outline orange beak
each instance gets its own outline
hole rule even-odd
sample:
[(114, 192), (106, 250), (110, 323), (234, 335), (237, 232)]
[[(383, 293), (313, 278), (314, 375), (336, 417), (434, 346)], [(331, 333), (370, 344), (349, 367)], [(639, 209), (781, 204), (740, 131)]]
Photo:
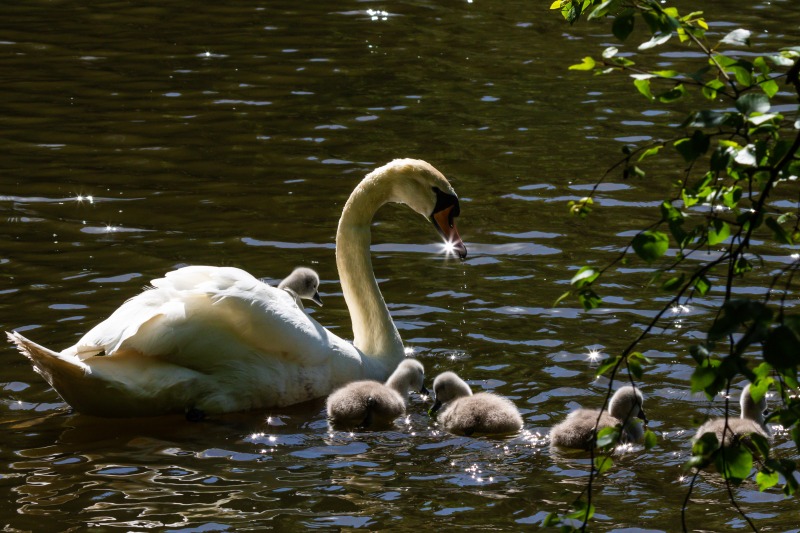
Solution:
[(440, 232), (446, 241), (459, 256), (462, 260), (466, 258), (467, 254), (467, 249), (462, 240), (457, 230), (452, 212), (455, 206), (451, 205), (433, 214), (431, 218), (438, 231)]

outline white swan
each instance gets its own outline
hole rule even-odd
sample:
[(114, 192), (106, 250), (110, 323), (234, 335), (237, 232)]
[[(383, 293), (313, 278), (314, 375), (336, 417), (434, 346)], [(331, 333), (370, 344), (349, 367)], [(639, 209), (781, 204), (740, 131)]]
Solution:
[(448, 371), (438, 375), (434, 380), (433, 387), (435, 402), (429, 411), (430, 416), (435, 414), (444, 404), (444, 408), (437, 418), (444, 429), (451, 433), (469, 436), (474, 434), (497, 435), (506, 435), (518, 432), (523, 427), (523, 420), (517, 408), (509, 399), (490, 392), (481, 392), (473, 395), (470, 386), (453, 372)]
[(641, 418), (646, 425), (647, 421), (643, 407), (643, 395), (639, 390), (631, 386), (624, 386), (617, 390), (611, 399), (608, 410), (587, 409), (583, 408), (570, 412), (566, 419), (552, 428), (550, 433), (551, 445), (558, 447), (589, 450), (593, 447), (595, 440), (595, 426), (598, 432), (607, 427), (621, 426), (621, 442), (636, 442), (642, 439), (645, 431), (635, 418)]
[(334, 427), (349, 427), (376, 428), (390, 426), (395, 419), (405, 414), (409, 391), (414, 390), (426, 395), (428, 391), (424, 388), (424, 366), (416, 359), (404, 359), (384, 384), (374, 380), (361, 380), (349, 383), (331, 393), (326, 402), (326, 407), (328, 418)]
[[(709, 420), (702, 424), (693, 438), (693, 442), (698, 440), (703, 435), (707, 433), (715, 433), (718, 442), (723, 446), (727, 446), (740, 440), (750, 434), (755, 433), (767, 438), (771, 438), (771, 433), (765, 423), (764, 414), (767, 407), (766, 397), (762, 397), (759, 402), (755, 402), (750, 393), (750, 383), (743, 388), (740, 399), (740, 418), (727, 418), (727, 424), (724, 417)], [(725, 433), (723, 441), (723, 431)]]
[(371, 221), (378, 208), (389, 202), (403, 203), (432, 221), (437, 229), (463, 259), (467, 252), (453, 221), (459, 213), (458, 197), (441, 172), (422, 160), (400, 159), (383, 166), (368, 174), (350, 195), (340, 218), (336, 239), (336, 258), (343, 294), (351, 316), (354, 339), (352, 344), (329, 332), (299, 308), (287, 292), (268, 285), (236, 267), (191, 266), (175, 270), (152, 282), (152, 287), (129, 300), (72, 346), (59, 353), (38, 345), (16, 332), (7, 334), (38, 371), (77, 412), (101, 416), (146, 416), (190, 410), (217, 413), (289, 405), (324, 396), (340, 385), (358, 379), (385, 380), (405, 356), (402, 342), (373, 275), (369, 250)]
[(288, 292), (294, 299), (299, 308), (304, 309), (302, 299), (308, 299), (320, 306), (323, 305), (318, 290), (320, 282), (319, 275), (312, 269), (305, 267), (298, 267), (293, 270), (291, 274), (285, 278), (279, 283), (278, 288)]

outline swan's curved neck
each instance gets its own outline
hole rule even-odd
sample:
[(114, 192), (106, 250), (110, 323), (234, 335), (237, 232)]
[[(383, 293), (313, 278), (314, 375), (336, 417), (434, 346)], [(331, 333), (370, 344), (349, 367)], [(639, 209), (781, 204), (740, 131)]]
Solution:
[(373, 377), (384, 380), (404, 357), (404, 351), (402, 341), (388, 310), (374, 275), (370, 255), (371, 232), (370, 228), (373, 217), (379, 208), (390, 200), (391, 192), (385, 173), (373, 173), (363, 180), (350, 196), (343, 210), (336, 235), (336, 261), (345, 300), (351, 316), (355, 347), (381, 365)]

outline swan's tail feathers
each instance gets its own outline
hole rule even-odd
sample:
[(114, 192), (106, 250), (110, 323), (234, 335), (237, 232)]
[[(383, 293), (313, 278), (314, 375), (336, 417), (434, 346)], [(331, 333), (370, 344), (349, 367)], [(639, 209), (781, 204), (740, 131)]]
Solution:
[(90, 368), (76, 357), (55, 352), (28, 339), (16, 332), (6, 332), (9, 341), (15, 344), (20, 352), (30, 360), (36, 371), (42, 375), (51, 386), (58, 387), (53, 381), (60, 381), (64, 379), (81, 379), (92, 372)]

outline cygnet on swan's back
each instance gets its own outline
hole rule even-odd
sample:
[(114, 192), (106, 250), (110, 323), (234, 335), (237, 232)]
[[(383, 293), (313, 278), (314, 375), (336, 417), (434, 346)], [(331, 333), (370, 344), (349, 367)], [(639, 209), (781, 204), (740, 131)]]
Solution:
[(641, 424), (634, 419), (641, 418), (646, 425), (647, 421), (643, 408), (643, 395), (639, 390), (631, 386), (625, 386), (616, 391), (610, 402), (608, 411), (595, 409), (578, 409), (570, 413), (565, 420), (553, 427), (550, 433), (552, 446), (589, 450), (594, 446), (595, 438), (595, 426), (598, 432), (607, 427), (622, 426), (621, 442), (636, 442), (642, 439), (645, 434)]
[(404, 359), (384, 384), (371, 380), (366, 380), (351, 382), (330, 394), (326, 402), (328, 417), (333, 426), (338, 427), (376, 428), (389, 426), (397, 418), (405, 413), (409, 391), (414, 390), (424, 394), (429, 393), (424, 386), (424, 366), (416, 359)]
[(312, 269), (305, 267), (298, 267), (293, 270), (291, 274), (284, 279), (279, 283), (278, 288), (284, 290), (294, 297), (296, 303), (302, 310), (304, 307), (301, 299), (308, 299), (322, 307), (322, 301), (319, 295), (318, 290), (320, 280), (317, 272)]
[(723, 434), (726, 424), (726, 419), (722, 417), (711, 419), (701, 425), (693, 439), (694, 442), (706, 433), (715, 433), (718, 441), (724, 446), (735, 443), (747, 435), (753, 433), (759, 434), (767, 438), (771, 438), (771, 433), (766, 425), (764, 418), (764, 413), (767, 407), (766, 396), (761, 398), (759, 402), (755, 402), (750, 393), (750, 383), (744, 387), (740, 399), (741, 418), (727, 418), (727, 430), (723, 441)]
[(523, 427), (523, 420), (517, 408), (509, 399), (490, 392), (484, 392), (473, 394), (468, 384), (454, 373), (449, 371), (438, 375), (433, 384), (435, 402), (429, 413), (434, 414), (445, 404), (444, 408), (438, 416), (438, 421), (447, 432), (470, 436), (474, 434), (501, 435), (516, 433)]

